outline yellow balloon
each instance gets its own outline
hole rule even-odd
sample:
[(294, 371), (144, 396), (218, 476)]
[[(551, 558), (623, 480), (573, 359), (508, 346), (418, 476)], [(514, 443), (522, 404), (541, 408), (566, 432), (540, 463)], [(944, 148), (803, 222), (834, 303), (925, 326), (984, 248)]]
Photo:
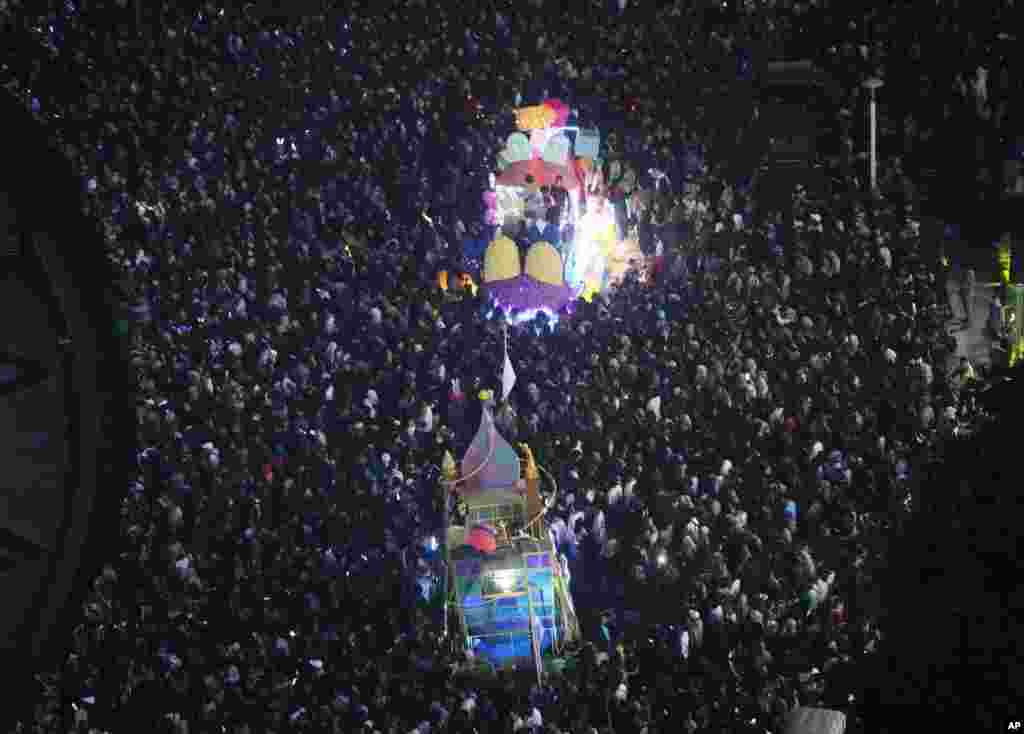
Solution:
[(544, 105), (536, 105), (527, 107), (516, 110), (517, 126), (520, 130), (530, 130), (541, 129), (549, 127), (553, 124), (556, 118), (556, 114), (554, 110)]
[(484, 260), (483, 279), (485, 283), (517, 277), (521, 274), (520, 258), (518, 248), (512, 240), (502, 236), (492, 241), (485, 253)]
[(533, 244), (528, 251), (526, 259), (526, 274), (540, 282), (560, 286), (564, 284), (563, 275), (563, 266), (561, 258), (556, 249), (549, 243), (542, 241)]

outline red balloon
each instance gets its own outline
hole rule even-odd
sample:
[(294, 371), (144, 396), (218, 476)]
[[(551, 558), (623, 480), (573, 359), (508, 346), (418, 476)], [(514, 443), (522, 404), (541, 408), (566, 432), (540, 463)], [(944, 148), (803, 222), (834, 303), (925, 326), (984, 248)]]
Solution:
[(494, 553), (497, 546), (497, 535), (494, 529), (486, 525), (476, 525), (471, 529), (466, 543), (482, 553)]

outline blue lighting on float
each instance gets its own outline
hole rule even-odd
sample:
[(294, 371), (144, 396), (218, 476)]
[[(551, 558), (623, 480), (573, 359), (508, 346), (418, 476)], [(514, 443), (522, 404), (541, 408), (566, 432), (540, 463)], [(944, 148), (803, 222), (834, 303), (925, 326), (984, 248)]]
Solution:
[(520, 311), (515, 317), (509, 316), (510, 323), (520, 324), (533, 322), (539, 314), (543, 314), (547, 316), (549, 330), (554, 331), (555, 324), (559, 319), (559, 315), (554, 311), (546, 307), (541, 307), (534, 309), (529, 309), (524, 311)]
[[(544, 307), (515, 311), (511, 306), (495, 301), (496, 308), (504, 314), (507, 323), (514, 325), (534, 324), (536, 317), (540, 314), (544, 314), (547, 318), (547, 323), (548, 331), (553, 333), (560, 318), (560, 314), (549, 307)], [(488, 313), (488, 319), (494, 311), (493, 310)]]

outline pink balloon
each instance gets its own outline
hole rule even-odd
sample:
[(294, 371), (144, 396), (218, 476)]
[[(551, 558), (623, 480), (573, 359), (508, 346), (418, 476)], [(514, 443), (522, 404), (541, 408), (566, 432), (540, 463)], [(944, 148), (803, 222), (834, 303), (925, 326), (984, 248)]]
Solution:
[(538, 129), (531, 132), (530, 142), (534, 158), (539, 158), (541, 155), (548, 138), (549, 133), (547, 129)]
[(497, 196), (496, 192), (492, 191), (487, 191), (483, 193), (483, 197), (485, 205), (489, 208), (493, 208), (497, 206)]

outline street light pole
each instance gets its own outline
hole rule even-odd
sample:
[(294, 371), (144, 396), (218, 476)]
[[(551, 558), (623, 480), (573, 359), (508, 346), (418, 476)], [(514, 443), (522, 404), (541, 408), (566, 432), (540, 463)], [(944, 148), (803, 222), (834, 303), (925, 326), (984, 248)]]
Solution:
[(876, 90), (884, 85), (883, 81), (877, 78), (871, 78), (863, 82), (863, 86), (870, 91), (869, 114), (870, 136), (869, 166), (870, 186), (872, 194), (877, 191), (877, 115)]

